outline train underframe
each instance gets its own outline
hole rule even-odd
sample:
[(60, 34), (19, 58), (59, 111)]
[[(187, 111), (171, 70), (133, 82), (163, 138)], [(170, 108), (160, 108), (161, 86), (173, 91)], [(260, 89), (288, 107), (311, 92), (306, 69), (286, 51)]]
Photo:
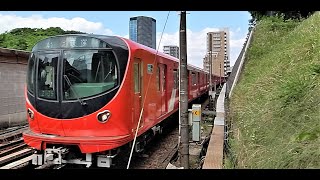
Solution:
[[(109, 168), (113, 165), (112, 162), (115, 157), (119, 154), (121, 150), (126, 149), (131, 149), (132, 147), (133, 141), (132, 141), (120, 147), (105, 151), (97, 153), (81, 153), (80, 149), (79, 149), (78, 145), (54, 144), (46, 143), (46, 150), (37, 150), (33, 156), (32, 161), (32, 165), (39, 165), (50, 164), (54, 165), (69, 164), (85, 165), (87, 168), (92, 167), (96, 167)], [(145, 147), (157, 134), (161, 134), (163, 128), (164, 122), (162, 122), (152, 128), (141, 135), (136, 139), (134, 150), (135, 153), (142, 153)]]

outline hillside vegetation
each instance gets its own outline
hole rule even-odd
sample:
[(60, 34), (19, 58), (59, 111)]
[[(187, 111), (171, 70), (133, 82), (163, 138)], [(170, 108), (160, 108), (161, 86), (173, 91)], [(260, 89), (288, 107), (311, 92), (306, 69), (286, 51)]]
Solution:
[(63, 30), (59, 27), (51, 27), (46, 29), (38, 28), (17, 28), (10, 31), (2, 34), (0, 34), (0, 47), (2, 48), (6, 48), (22, 50), (31, 51), (32, 47), (39, 41), (47, 37), (52, 36), (66, 34), (83, 34), (82, 32), (74, 31), (65, 31)]
[(318, 12), (302, 22), (288, 21), (284, 21), (278, 18), (272, 17), (265, 18), (258, 22), (246, 58), (246, 63), (239, 81), (230, 100), (228, 119), (231, 123), (231, 138), (229, 142), (231, 149), (232, 158), (227, 159), (226, 164), (226, 168), (269, 168), (276, 169), (281, 168), (285, 169), (298, 168), (320, 168), (320, 30), (320, 13)]

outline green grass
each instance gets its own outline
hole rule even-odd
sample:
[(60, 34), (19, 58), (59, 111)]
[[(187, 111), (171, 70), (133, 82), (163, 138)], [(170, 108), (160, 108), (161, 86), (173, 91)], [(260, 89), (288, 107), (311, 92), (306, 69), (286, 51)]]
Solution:
[(320, 13), (318, 12), (309, 18), (301, 22), (288, 21), (284, 23), (281, 19), (273, 18), (267, 18), (259, 22), (253, 35), (253, 40), (248, 51), (245, 66), (239, 81), (230, 100), (228, 120), (232, 122), (230, 144), (232, 153), (236, 158), (236, 168), (270, 168), (274, 169), (283, 168), (320, 168), (320, 30)]

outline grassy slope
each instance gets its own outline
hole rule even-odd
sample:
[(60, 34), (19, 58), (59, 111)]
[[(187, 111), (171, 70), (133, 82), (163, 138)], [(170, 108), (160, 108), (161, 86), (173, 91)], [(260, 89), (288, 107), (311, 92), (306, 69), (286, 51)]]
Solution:
[(230, 114), (227, 116), (232, 123), (232, 137), (230, 141), (231, 149), (237, 160), (235, 168), (320, 168), (320, 30), (320, 14), (318, 12), (308, 19), (300, 23), (294, 22), (286, 22), (273, 18), (264, 19), (258, 25), (254, 34), (252, 43), (249, 49), (244, 70), (237, 85), (234, 90), (234, 93), (230, 101)]

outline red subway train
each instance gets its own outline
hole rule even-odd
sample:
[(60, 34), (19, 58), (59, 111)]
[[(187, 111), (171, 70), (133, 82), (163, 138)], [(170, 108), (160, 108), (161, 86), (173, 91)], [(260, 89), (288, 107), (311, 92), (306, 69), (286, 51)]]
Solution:
[[(136, 131), (138, 137), (134, 146), (136, 152), (141, 151), (148, 137), (162, 132), (161, 122), (178, 110), (179, 104), (179, 66), (178, 59), (122, 37), (87, 34), (71, 34), (50, 37), (39, 42), (33, 47), (28, 63), (26, 87), (25, 91), (27, 116), (30, 129), (23, 134), (24, 142), (37, 150), (32, 161), (36, 166), (48, 163), (59, 164), (67, 163), (82, 164), (87, 166), (110, 167), (112, 160), (124, 146), (132, 146)], [(209, 73), (189, 64), (188, 69), (189, 86), (189, 102), (208, 92), (209, 78)], [(212, 80), (218, 83), (219, 77), (213, 76)]]

